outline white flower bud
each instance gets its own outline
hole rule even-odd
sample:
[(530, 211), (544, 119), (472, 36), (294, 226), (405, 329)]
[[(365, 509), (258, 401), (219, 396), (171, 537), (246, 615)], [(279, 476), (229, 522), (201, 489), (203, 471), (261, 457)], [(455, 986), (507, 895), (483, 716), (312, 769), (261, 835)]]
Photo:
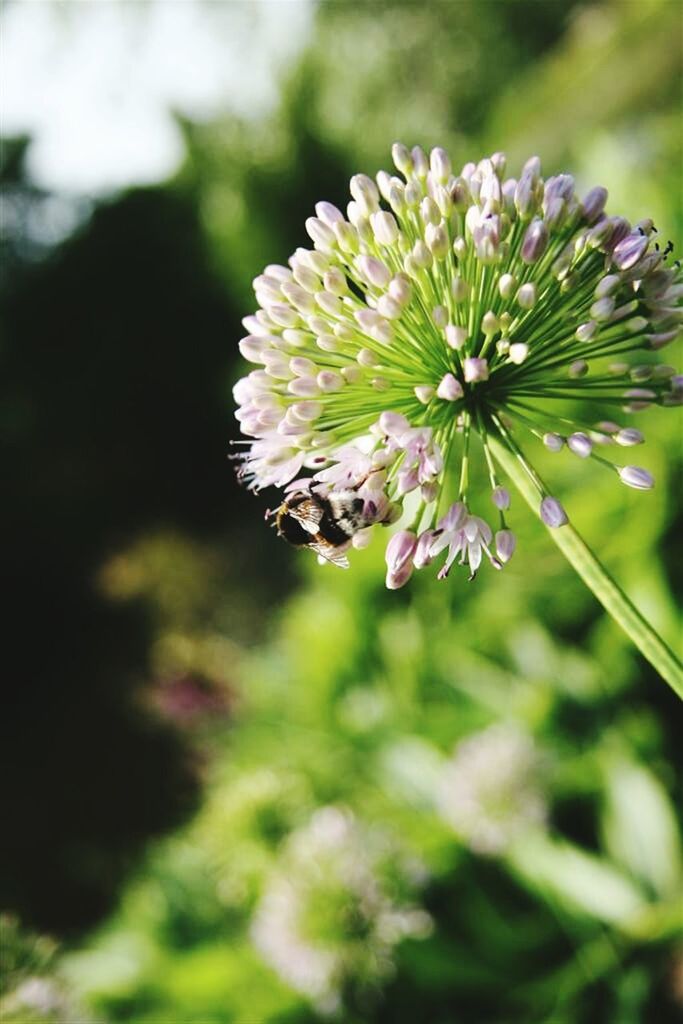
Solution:
[(433, 386), (424, 385), (422, 386), (417, 386), (413, 389), (416, 396), (422, 404), (427, 405), (431, 401), (435, 394), (435, 390)]
[(506, 300), (510, 299), (514, 293), (517, 285), (517, 281), (514, 275), (506, 273), (499, 278), (498, 286), (501, 297)]
[(436, 181), (442, 184), (446, 184), (451, 176), (452, 169), (451, 162), (447, 153), (443, 148), (435, 147), (430, 154), (430, 165), (431, 171)]
[(455, 276), (451, 282), (451, 293), (454, 300), (457, 303), (464, 301), (469, 292), (469, 285), (463, 278)]
[(393, 215), (386, 211), (380, 211), (371, 215), (371, 222), (376, 240), (382, 245), (389, 246), (394, 244), (398, 236), (398, 226)]
[(466, 383), (474, 383), (488, 380), (489, 374), (488, 362), (485, 358), (475, 357), (469, 357), (464, 360), (464, 374)]
[(447, 343), (451, 348), (457, 351), (463, 348), (468, 339), (468, 332), (466, 327), (449, 324), (445, 328), (445, 335)]
[(365, 255), (359, 257), (357, 261), (358, 268), (363, 278), (371, 285), (384, 289), (388, 285), (391, 278), (391, 273), (384, 263), (374, 257)]
[(536, 302), (537, 298), (537, 289), (535, 283), (531, 282), (527, 282), (521, 286), (518, 290), (516, 297), (517, 302), (522, 309), (528, 310), (532, 309)]
[(520, 365), (526, 360), (529, 350), (528, 344), (519, 342), (510, 344), (508, 355), (508, 360), (512, 363)]
[(448, 312), (445, 306), (440, 305), (433, 308), (432, 313), (432, 319), (436, 326), (441, 329), (446, 327), (448, 319)]
[(436, 393), (439, 398), (450, 401), (455, 401), (463, 397), (464, 392), (462, 386), (452, 373), (447, 373), (442, 379), (437, 389)]

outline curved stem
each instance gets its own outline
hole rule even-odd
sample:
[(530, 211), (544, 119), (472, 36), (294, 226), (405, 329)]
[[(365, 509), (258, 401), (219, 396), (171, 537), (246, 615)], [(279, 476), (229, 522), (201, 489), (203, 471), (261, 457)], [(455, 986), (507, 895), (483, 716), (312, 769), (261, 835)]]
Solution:
[[(557, 529), (549, 530), (550, 535), (572, 566), (603, 606), (626, 633), (643, 655), (679, 696), (683, 700), (683, 665), (657, 633), (647, 622), (586, 544), (570, 523)], [(538, 494), (515, 455), (499, 438), (489, 435), (489, 445), (496, 459), (515, 484), (531, 508), (540, 516)]]

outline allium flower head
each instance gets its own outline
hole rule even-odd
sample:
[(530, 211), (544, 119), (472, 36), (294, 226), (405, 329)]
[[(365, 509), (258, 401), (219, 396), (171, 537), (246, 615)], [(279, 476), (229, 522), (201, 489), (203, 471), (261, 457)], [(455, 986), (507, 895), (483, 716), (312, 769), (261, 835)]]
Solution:
[(546, 804), (541, 783), (542, 765), (539, 755), (528, 736), (514, 726), (498, 723), (481, 732), (470, 735), (459, 744), (446, 768), (439, 795), (439, 802), (442, 815), (472, 851), (484, 855), (498, 855), (505, 851), (514, 838), (531, 827), (544, 824), (546, 814)]
[[(292, 833), (284, 849), (282, 869), (269, 880), (252, 922), (251, 937), (263, 957), (291, 987), (310, 998), (321, 1012), (335, 1012), (340, 1006), (343, 992), (351, 985), (363, 986), (377, 982), (392, 972), (392, 948), (405, 937), (424, 937), (431, 929), (431, 919), (423, 910), (398, 896), (402, 874), (404, 883), (411, 884), (411, 864), (402, 865), (393, 846), (362, 829), (351, 813), (336, 807), (323, 807), (315, 813), (309, 824)], [(386, 869), (387, 858), (399, 867), (392, 882)]]
[[(580, 198), (568, 173), (542, 178), (539, 158), (531, 157), (516, 177), (507, 177), (501, 152), (454, 172), (447, 152), (394, 145), (392, 155), (398, 174), (354, 175), (347, 211), (321, 201), (305, 225), (314, 247), (297, 249), (286, 266), (271, 265), (253, 282), (260, 309), (243, 321), (249, 333), (240, 343), (241, 353), (257, 367), (236, 384), (237, 417), (247, 437), (240, 473), (254, 491), (270, 485), (323, 498), (342, 488), (359, 501), (353, 517), (334, 543), (341, 551), (364, 542), (368, 527), (397, 520), (409, 495), (414, 521), (390, 542), (387, 552), (387, 585), (402, 586), (416, 569), (435, 561), (440, 579), (457, 563), (473, 575), (483, 561), (500, 570), (512, 555), (516, 543), (506, 521), (510, 500), (489, 448), (491, 437), (512, 452), (537, 490), (540, 515), (549, 527), (560, 528), (568, 518), (558, 498), (548, 492), (522, 450), (525, 439), (576, 460), (594, 459), (632, 489), (649, 490), (654, 483), (646, 469), (606, 458), (605, 451), (639, 445), (644, 436), (623, 418), (655, 404), (680, 404), (683, 386), (672, 368), (630, 361), (637, 349), (652, 354), (675, 339), (682, 319), (683, 277), (679, 264), (670, 265), (671, 244), (661, 245), (652, 221), (630, 222), (604, 212), (608, 192), (598, 186)], [(472, 509), (468, 493), (474, 472), (485, 473), (492, 491), (492, 507)], [(445, 474), (457, 479), (457, 501), (444, 508)], [(594, 404), (604, 407), (603, 418), (595, 422)], [(313, 536), (317, 522), (303, 522)]]

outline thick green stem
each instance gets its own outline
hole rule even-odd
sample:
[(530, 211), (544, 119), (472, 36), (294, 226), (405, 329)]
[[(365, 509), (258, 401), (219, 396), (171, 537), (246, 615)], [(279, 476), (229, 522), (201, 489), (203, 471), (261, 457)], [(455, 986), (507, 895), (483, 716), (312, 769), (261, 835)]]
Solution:
[[(655, 631), (646, 621), (571, 525), (549, 530), (551, 537), (576, 571), (604, 607), (626, 633), (643, 655), (683, 700), (683, 666), (676, 656)], [(540, 500), (537, 492), (514, 453), (498, 438), (489, 434), (489, 444), (495, 458), (514, 483), (531, 508), (539, 515)]]

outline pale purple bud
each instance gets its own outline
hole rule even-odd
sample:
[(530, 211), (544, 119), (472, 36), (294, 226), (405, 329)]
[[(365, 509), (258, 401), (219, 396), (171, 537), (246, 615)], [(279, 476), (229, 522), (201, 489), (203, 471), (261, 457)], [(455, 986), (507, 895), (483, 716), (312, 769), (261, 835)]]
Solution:
[(447, 232), (444, 226), (440, 224), (436, 225), (432, 224), (428, 224), (425, 232), (425, 236), (427, 244), (434, 257), (438, 260), (445, 259), (449, 251), (449, 240)]
[(392, 277), (391, 273), (384, 263), (373, 257), (365, 255), (358, 258), (357, 264), (361, 274), (369, 284), (379, 288), (386, 288)]
[(421, 484), (420, 489), (421, 499), (428, 504), (432, 502), (437, 498), (439, 490), (439, 486), (437, 481), (429, 481), (431, 482)]
[(624, 239), (630, 234), (631, 228), (629, 221), (622, 217), (617, 216), (608, 218), (608, 223), (611, 228), (606, 245), (607, 248), (613, 249)]
[(290, 381), (287, 385), (287, 389), (289, 393), (298, 397), (308, 398), (317, 396), (320, 392), (320, 388), (317, 381), (314, 377), (299, 377)]
[(300, 312), (306, 314), (311, 314), (315, 309), (315, 303), (313, 297), (309, 291), (293, 282), (284, 282), (282, 285), (282, 291), (291, 304)]
[(609, 274), (602, 278), (596, 286), (594, 294), (597, 299), (612, 295), (618, 288), (622, 281), (620, 275), (616, 274)]
[(506, 510), (510, 507), (510, 495), (508, 490), (504, 487), (499, 485), (492, 492), (491, 498), (494, 505), (501, 511)]
[(326, 291), (338, 297), (344, 296), (348, 291), (348, 284), (345, 274), (337, 267), (332, 267), (323, 275), (323, 281)]
[(392, 145), (391, 153), (394, 164), (399, 171), (407, 178), (413, 173), (413, 160), (410, 152), (407, 146), (399, 142), (397, 142)]
[(309, 237), (313, 240), (314, 246), (324, 252), (333, 252), (336, 246), (336, 237), (329, 225), (319, 218), (309, 217), (304, 224)]
[(352, 197), (366, 216), (374, 212), (378, 209), (379, 201), (379, 193), (376, 185), (374, 181), (366, 175), (362, 174), (356, 174), (351, 178), (349, 186)]
[(648, 471), (642, 468), (634, 466), (623, 466), (617, 470), (619, 476), (623, 483), (630, 487), (640, 490), (651, 490), (654, 486), (654, 479)]
[(590, 309), (590, 314), (593, 319), (599, 322), (604, 322), (609, 320), (615, 308), (615, 299), (611, 296), (606, 296), (593, 303)]
[(400, 471), (397, 477), (396, 494), (401, 496), (411, 492), (417, 488), (419, 484), (419, 477), (417, 467), (413, 467)]
[(531, 264), (537, 261), (541, 256), (545, 250), (548, 240), (548, 232), (544, 222), (536, 218), (528, 227), (522, 244), (521, 255), (525, 263)]
[(596, 321), (592, 320), (580, 325), (575, 332), (575, 337), (582, 342), (587, 342), (593, 339), (598, 330), (598, 325)]
[(547, 449), (553, 452), (557, 452), (561, 450), (564, 444), (564, 439), (559, 434), (552, 432), (546, 432), (543, 437), (543, 443)]
[(469, 357), (464, 360), (464, 370), (465, 382), (472, 383), (488, 380), (489, 374), (488, 362), (487, 359), (478, 357)]
[(329, 370), (323, 370), (317, 376), (316, 381), (321, 391), (326, 392), (334, 392), (339, 390), (345, 385), (345, 377), (335, 371)]
[(329, 315), (334, 316), (340, 316), (343, 308), (339, 297), (331, 292), (323, 290), (315, 294), (315, 301), (322, 310)]
[[(363, 373), (359, 366), (355, 365), (349, 365), (342, 367), (341, 372), (343, 380), (350, 384), (355, 384), (363, 379)], [(329, 371), (330, 373), (334, 373), (334, 371)]]
[(439, 398), (450, 401), (455, 401), (463, 397), (464, 392), (461, 384), (452, 373), (447, 373), (442, 379), (438, 386), (436, 394)]
[(607, 191), (604, 187), (598, 186), (590, 190), (584, 198), (581, 204), (582, 213), (584, 218), (588, 224), (593, 224), (602, 213), (604, 209), (608, 195)]
[(530, 218), (534, 213), (537, 207), (536, 192), (536, 184), (537, 176), (530, 172), (524, 171), (521, 176), (516, 186), (514, 198), (515, 205), (520, 216), (524, 220)]
[(644, 439), (643, 434), (638, 430), (634, 428), (623, 428), (616, 433), (614, 438), (619, 445), (627, 447), (634, 446), (643, 443)]
[(588, 364), (585, 360), (581, 359), (571, 363), (568, 371), (570, 378), (577, 379), (586, 375), (589, 369)]
[(430, 564), (432, 560), (430, 550), (434, 537), (434, 530), (426, 530), (419, 536), (413, 558), (413, 563), (416, 569), (420, 569)]
[(618, 243), (613, 250), (612, 258), (615, 265), (621, 270), (626, 270), (635, 265), (647, 249), (649, 242), (647, 236), (637, 233), (629, 235)]
[(448, 319), (448, 311), (446, 307), (442, 305), (440, 305), (433, 308), (432, 313), (432, 319), (436, 326), (441, 329), (446, 327)]
[(430, 167), (436, 181), (442, 184), (446, 184), (450, 178), (452, 169), (450, 158), (445, 150), (439, 147), (436, 147), (431, 150), (430, 157)]
[(642, 364), (631, 368), (630, 371), (630, 378), (635, 383), (643, 383), (651, 379), (653, 375), (653, 365)]
[(573, 453), (582, 458), (586, 458), (590, 456), (593, 445), (591, 439), (584, 432), (574, 432), (567, 439), (567, 444), (569, 448)]
[(261, 336), (249, 335), (239, 341), (238, 345), (240, 352), (244, 358), (253, 363), (259, 363), (263, 362), (263, 354), (269, 343), (267, 336)]
[(337, 222), (344, 222), (344, 217), (341, 211), (334, 205), (326, 201), (316, 203), (315, 210), (317, 217), (331, 227)]
[(382, 295), (377, 303), (377, 310), (380, 315), (389, 319), (397, 319), (401, 316), (402, 309), (401, 305), (389, 295)]
[(500, 561), (504, 564), (508, 562), (514, 553), (516, 546), (516, 538), (514, 533), (506, 528), (495, 533), (495, 537), (496, 553)]
[(350, 254), (354, 254), (358, 253), (360, 246), (360, 241), (357, 229), (351, 224), (345, 221), (340, 222), (335, 222), (333, 229), (341, 250), (345, 253)]
[(398, 226), (393, 215), (386, 211), (380, 211), (371, 215), (371, 223), (376, 240), (382, 245), (388, 246), (393, 245), (398, 237)]
[(362, 366), (369, 368), (375, 368), (379, 366), (377, 355), (372, 350), (365, 348), (360, 348), (356, 355), (357, 362)]
[(305, 357), (295, 357), (289, 360), (289, 368), (293, 374), (300, 377), (309, 376), (315, 376), (318, 371), (318, 369), (313, 361)]
[(547, 496), (542, 500), (540, 508), (540, 513), (542, 521), (550, 528), (558, 528), (568, 523), (568, 518), (562, 506), (558, 500), (551, 496)]
[(647, 342), (650, 348), (654, 350), (658, 350), (665, 347), (673, 342), (677, 338), (679, 333), (678, 329), (674, 329), (666, 332), (647, 334), (646, 337)]
[(627, 411), (634, 412), (643, 410), (649, 407), (651, 401), (657, 398), (656, 393), (650, 389), (634, 388), (624, 392), (624, 397), (632, 400), (627, 407)]
[(292, 328), (298, 326), (300, 322), (299, 314), (289, 306), (282, 303), (274, 303), (268, 307), (268, 313), (273, 322), (281, 327), (288, 327)]
[(412, 293), (412, 286), (407, 276), (403, 274), (398, 274), (391, 281), (389, 287), (389, 296), (401, 306), (407, 305), (410, 300)]
[(601, 421), (596, 424), (597, 429), (605, 433), (609, 434), (613, 434), (620, 430), (620, 425), (612, 421)]
[(410, 429), (410, 424), (406, 417), (401, 414), (388, 411), (384, 411), (379, 418), (379, 426), (382, 434), (392, 437), (397, 438)]
[(467, 327), (448, 324), (445, 329), (445, 335), (447, 343), (453, 350), (459, 350), (463, 348), (467, 341), (468, 337)]
[(385, 559), (389, 572), (394, 573), (398, 573), (407, 563), (411, 562), (417, 546), (417, 539), (414, 533), (406, 530), (400, 530), (392, 536), (388, 543), (385, 554)]
[(469, 292), (469, 285), (462, 277), (454, 277), (451, 282), (451, 293), (453, 298), (456, 303), (462, 302), (467, 296)]
[(522, 309), (529, 310), (533, 308), (537, 300), (537, 288), (534, 282), (527, 282), (521, 286), (518, 290), (516, 298), (518, 303)]
[(426, 178), (429, 170), (429, 164), (426, 155), (420, 146), (414, 146), (411, 151), (415, 175), (419, 178)]
[(413, 387), (414, 392), (419, 401), (424, 405), (428, 405), (434, 396), (435, 392), (434, 387), (427, 385)]
[(415, 265), (418, 269), (426, 269), (432, 266), (433, 260), (432, 254), (426, 243), (422, 240), (418, 240), (413, 247), (411, 255)]
[(566, 217), (567, 209), (567, 201), (560, 196), (552, 196), (544, 205), (544, 222), (548, 230), (551, 231), (561, 226)]

